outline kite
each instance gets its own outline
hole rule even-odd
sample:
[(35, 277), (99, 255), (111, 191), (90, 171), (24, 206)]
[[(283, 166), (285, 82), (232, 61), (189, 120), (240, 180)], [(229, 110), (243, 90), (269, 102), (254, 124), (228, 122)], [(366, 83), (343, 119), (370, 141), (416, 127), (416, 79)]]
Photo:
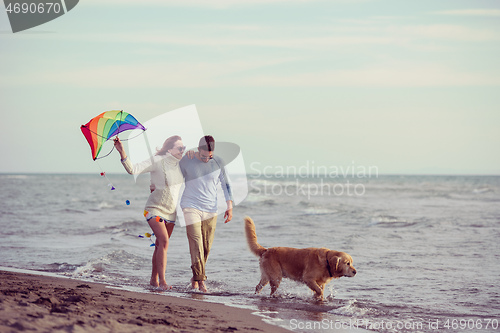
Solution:
[(81, 126), (81, 130), (88, 142), (90, 146), (93, 160), (107, 156), (109, 153), (103, 157), (98, 157), (103, 144), (114, 136), (115, 136), (124, 131), (138, 129), (144, 131), (147, 129), (140, 123), (132, 115), (121, 110), (113, 110), (104, 112), (96, 117), (91, 119), (87, 124)]
[[(132, 115), (121, 110), (113, 110), (104, 112), (96, 117), (92, 118), (88, 123), (80, 127), (82, 132), (90, 146), (93, 160), (95, 161), (98, 159), (108, 156), (114, 148), (106, 155), (98, 157), (104, 143), (113, 137), (124, 131), (138, 129), (144, 131), (147, 129), (135, 119)], [(106, 175), (106, 174), (102, 169), (100, 175), (106, 178), (109, 182), (108, 185), (112, 191), (116, 189)], [(126, 200), (127, 205), (130, 205), (130, 201)]]

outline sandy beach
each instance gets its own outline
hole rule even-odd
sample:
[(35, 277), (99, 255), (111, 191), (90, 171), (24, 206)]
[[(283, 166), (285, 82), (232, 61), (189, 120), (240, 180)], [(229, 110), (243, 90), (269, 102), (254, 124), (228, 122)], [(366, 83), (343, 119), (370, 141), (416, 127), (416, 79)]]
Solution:
[(0, 271), (0, 332), (34, 331), (39, 332), (274, 332), (291, 332), (284, 329), (264, 322), (250, 310), (235, 308), (223, 305), (151, 293), (138, 293), (108, 287), (107, 285), (49, 276), (44, 276), (4, 271)]

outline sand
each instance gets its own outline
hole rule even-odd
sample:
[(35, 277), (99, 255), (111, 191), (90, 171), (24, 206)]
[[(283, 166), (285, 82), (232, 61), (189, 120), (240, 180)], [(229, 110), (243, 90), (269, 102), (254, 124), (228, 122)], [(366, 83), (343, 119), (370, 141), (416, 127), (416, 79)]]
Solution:
[(250, 310), (231, 307), (225, 305), (193, 300), (153, 293), (137, 293), (109, 287), (103, 284), (85, 282), (71, 279), (4, 271), (0, 271), (0, 332), (17, 332), (22, 331), (45, 332), (190, 332), (262, 332), (277, 333), (290, 331), (264, 322)]

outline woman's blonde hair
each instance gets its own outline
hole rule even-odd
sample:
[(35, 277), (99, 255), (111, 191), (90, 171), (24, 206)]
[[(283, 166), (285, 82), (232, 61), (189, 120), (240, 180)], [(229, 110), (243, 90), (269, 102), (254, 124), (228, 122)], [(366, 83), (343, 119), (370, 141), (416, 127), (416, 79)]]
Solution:
[(176, 135), (174, 136), (172, 136), (166, 139), (161, 149), (157, 149), (156, 155), (165, 155), (168, 151), (169, 150), (173, 148), (175, 143), (179, 140), (183, 140), (182, 139), (180, 136)]

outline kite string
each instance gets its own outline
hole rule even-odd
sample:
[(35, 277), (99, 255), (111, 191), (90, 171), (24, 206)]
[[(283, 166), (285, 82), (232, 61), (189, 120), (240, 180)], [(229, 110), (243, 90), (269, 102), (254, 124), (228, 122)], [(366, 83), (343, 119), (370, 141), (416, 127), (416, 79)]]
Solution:
[(103, 170), (98, 161), (96, 160), (97, 163), (101, 171), (101, 175), (105, 177), (109, 183), (109, 186), (111, 186), (111, 190), (115, 190), (115, 188), (111, 181), (110, 180), (106, 175), (106, 174)]
[[(127, 139), (119, 139), (122, 141), (126, 141), (131, 140), (139, 136), (144, 134), (145, 132), (146, 131), (142, 131), (142, 132), (135, 136)], [(115, 148), (114, 145), (113, 146), (110, 152), (107, 154), (103, 156), (97, 157), (96, 160), (109, 156)], [(110, 139), (105, 140), (107, 141)]]
[(109, 156), (115, 148), (114, 145), (113, 147), (109, 153), (103, 156), (97, 157), (96, 157), (95, 161), (97, 161), (99, 159)]
[(145, 133), (144, 129), (142, 132), (135, 136), (127, 139), (119, 139), (122, 141), (127, 141), (135, 138), (139, 136), (144, 134)]

